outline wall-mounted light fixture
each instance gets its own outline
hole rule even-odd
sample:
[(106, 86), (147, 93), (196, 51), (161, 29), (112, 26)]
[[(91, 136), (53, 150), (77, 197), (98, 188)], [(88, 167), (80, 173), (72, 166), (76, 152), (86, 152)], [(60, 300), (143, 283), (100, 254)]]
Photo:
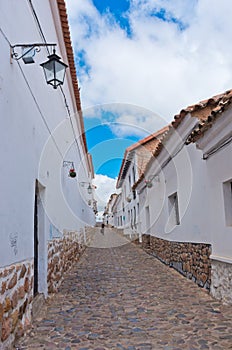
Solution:
[(81, 185), (84, 186), (84, 184), (88, 184), (87, 190), (88, 194), (92, 194), (93, 189), (92, 188), (91, 184), (88, 182), (80, 182)]
[(152, 175), (147, 179), (145, 180), (145, 184), (147, 188), (151, 188), (153, 185), (153, 181), (158, 182), (160, 182), (160, 178), (159, 175)]
[[(21, 59), (22, 59), (25, 64), (30, 64), (35, 63), (34, 58), (36, 52), (40, 52), (41, 51), (41, 47), (47, 47), (45, 48), (52, 47), (54, 51), (56, 44), (54, 43), (31, 43), (29, 44), (16, 44), (11, 46), (11, 58), (17, 61)], [(18, 51), (21, 50), (21, 52)]]
[(48, 61), (44, 62), (45, 63), (40, 64), (44, 70), (45, 77), (48, 84), (52, 85), (55, 90), (59, 85), (63, 85), (66, 69), (68, 66), (60, 60), (61, 58), (55, 53), (55, 49), (54, 49), (52, 54), (48, 56)]
[[(59, 59), (61, 59), (56, 53), (55, 48), (56, 44), (40, 43), (34, 43), (32, 44), (18, 44), (11, 46), (11, 58), (18, 61), (18, 60), (22, 59), (25, 64), (31, 64), (35, 62), (34, 59), (35, 54), (41, 50), (41, 47), (53, 47), (53, 53), (48, 56), (48, 61), (44, 62), (45, 63), (40, 64), (44, 71), (45, 77), (47, 84), (51, 84), (55, 90), (59, 85), (63, 85), (65, 76), (66, 69), (68, 66)], [(19, 47), (21, 50), (21, 55), (18, 51)]]
[(71, 178), (75, 178), (76, 176), (76, 172), (74, 167), (74, 163), (71, 161), (63, 161), (63, 167), (70, 167), (69, 171), (69, 175)]

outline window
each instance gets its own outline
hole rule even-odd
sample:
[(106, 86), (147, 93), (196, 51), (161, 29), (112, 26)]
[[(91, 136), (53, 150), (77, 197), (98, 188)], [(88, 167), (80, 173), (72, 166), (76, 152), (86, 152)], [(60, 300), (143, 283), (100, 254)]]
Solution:
[(133, 209), (134, 211), (134, 226), (136, 229), (136, 210), (135, 205)]
[(131, 176), (129, 174), (129, 191), (131, 187)]
[(232, 226), (232, 180), (223, 183), (224, 204), (224, 206), (225, 218), (226, 226)]
[(133, 181), (133, 185), (135, 182), (135, 168), (133, 165), (132, 171)]
[(137, 191), (133, 190), (133, 199), (136, 199), (136, 192)]
[(172, 223), (174, 225), (180, 225), (179, 209), (178, 202), (178, 197), (176, 192), (168, 197), (169, 213), (170, 217), (169, 218), (170, 223)]
[(139, 217), (139, 203), (137, 203), (137, 214)]

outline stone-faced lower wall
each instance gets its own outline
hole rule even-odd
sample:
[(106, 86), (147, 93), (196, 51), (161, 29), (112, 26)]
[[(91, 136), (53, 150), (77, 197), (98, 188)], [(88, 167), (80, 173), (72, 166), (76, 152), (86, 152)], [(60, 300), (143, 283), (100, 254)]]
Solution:
[(211, 292), (212, 296), (226, 304), (232, 304), (232, 264), (215, 260), (212, 260), (212, 273)]
[(209, 289), (211, 282), (211, 262), (210, 258), (211, 251), (211, 247), (209, 244), (199, 243), (177, 242), (169, 241), (158, 238), (153, 236), (147, 237), (149, 235), (143, 235), (143, 246), (147, 249), (149, 249), (150, 253), (159, 259), (166, 264), (174, 268), (178, 271), (183, 275), (192, 280), (200, 286)]
[(92, 240), (95, 233), (95, 229), (96, 228), (88, 226), (90, 227), (85, 227), (84, 229), (80, 230), (79, 235), (79, 243), (83, 246), (89, 246)]
[(64, 272), (70, 269), (75, 262), (79, 260), (79, 258), (85, 247), (81, 244), (79, 244), (80, 239), (80, 235), (76, 232), (70, 232), (65, 234), (63, 238), (55, 239), (48, 242), (48, 274), (47, 278), (48, 286), (48, 292), (53, 293), (57, 292), (60, 285), (62, 281)]
[(150, 235), (146, 234), (143, 234), (142, 237), (142, 246), (145, 250), (146, 249), (150, 250)]
[(33, 261), (25, 261), (4, 268), (0, 268), (0, 349), (9, 349), (16, 336), (21, 336), (26, 328), (31, 324), (31, 314), (33, 295)]

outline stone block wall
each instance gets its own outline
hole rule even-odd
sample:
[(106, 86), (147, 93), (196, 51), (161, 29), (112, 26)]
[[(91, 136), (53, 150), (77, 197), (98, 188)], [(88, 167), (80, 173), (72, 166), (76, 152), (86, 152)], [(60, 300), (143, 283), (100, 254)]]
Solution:
[(232, 264), (216, 260), (212, 260), (212, 273), (211, 292), (212, 296), (226, 304), (232, 304)]
[(25, 261), (6, 267), (0, 269), (0, 349), (10, 349), (12, 343), (16, 337), (22, 335), (27, 327), (30, 326), (31, 320), (31, 314), (33, 295), (33, 260)]
[(200, 286), (207, 289), (210, 289), (211, 279), (211, 262), (210, 258), (211, 251), (211, 247), (209, 244), (199, 243), (179, 242), (175, 242), (162, 239), (152, 236), (147, 235), (143, 235), (142, 239), (143, 243), (142, 244), (145, 249), (149, 249), (150, 253), (169, 266), (174, 268), (183, 275), (192, 280)]
[(65, 234), (63, 238), (58, 238), (48, 242), (48, 276), (47, 274), (48, 292), (53, 293), (57, 292), (60, 285), (63, 279), (64, 273), (71, 268), (73, 264), (79, 260), (80, 255), (83, 248), (78, 242), (79, 240), (79, 236), (77, 232), (71, 232)]
[(86, 227), (83, 231), (83, 235), (82, 242), (83, 245), (88, 246), (92, 240), (95, 233), (95, 229), (96, 228), (88, 226), (90, 227)]
[(148, 250), (150, 250), (150, 235), (146, 234), (143, 234), (142, 237), (142, 245), (143, 249)]
[(48, 273), (47, 277), (48, 287), (48, 292), (53, 293), (57, 292), (59, 287), (62, 282), (64, 273), (72, 267), (74, 263), (78, 261), (81, 255), (84, 251), (86, 247), (90, 242), (92, 238), (94, 233), (94, 229), (90, 227), (78, 231), (65, 232), (63, 237), (61, 238), (54, 239), (48, 242)]

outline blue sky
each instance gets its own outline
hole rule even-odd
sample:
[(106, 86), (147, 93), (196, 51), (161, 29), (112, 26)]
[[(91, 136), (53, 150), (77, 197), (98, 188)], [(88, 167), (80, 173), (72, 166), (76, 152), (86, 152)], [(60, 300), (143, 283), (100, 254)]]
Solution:
[(158, 130), (164, 125), (164, 121), (152, 112), (143, 108), (133, 105), (128, 104), (110, 103), (83, 110), (85, 127), (88, 149), (92, 156), (94, 165), (95, 173), (105, 175), (111, 178), (115, 179), (118, 175), (122, 160), (124, 155), (125, 149), (134, 143), (150, 134), (154, 130), (149, 130), (150, 124), (156, 124)]
[(95, 173), (98, 174), (106, 175), (112, 178), (116, 178), (118, 174), (121, 164), (124, 152), (126, 148), (139, 139), (139, 137), (133, 135), (122, 138), (115, 136), (109, 125), (102, 123), (100, 119), (94, 118), (85, 118), (85, 126), (88, 149), (92, 155), (94, 164)]
[[(88, 147), (92, 155), (96, 174), (101, 174), (106, 175), (112, 178), (116, 178), (118, 174), (126, 147), (127, 147), (134, 143), (143, 137), (147, 136), (150, 132), (144, 132), (139, 135), (135, 132), (124, 136), (124, 138), (119, 138), (120, 142), (117, 142), (117, 152), (115, 152), (115, 140), (118, 140), (118, 135), (115, 135), (111, 128), (106, 123), (105, 125), (103, 120), (110, 118), (105, 118), (102, 115), (101, 118), (85, 118), (86, 135)], [(129, 0), (93, 0), (92, 4), (97, 10), (101, 16), (108, 16), (112, 23), (112, 27), (116, 23), (124, 32), (128, 37), (132, 37), (132, 31), (129, 19), (128, 13), (131, 4)], [(176, 23), (180, 30), (184, 30), (185, 26), (181, 21), (167, 13), (168, 12), (162, 7), (158, 9), (153, 9), (150, 13), (150, 17), (155, 17), (162, 21)], [(79, 50), (76, 60), (77, 67), (79, 67), (85, 71), (86, 75), (91, 75), (91, 68), (86, 58), (86, 54), (84, 50)], [(100, 152), (100, 144), (105, 145), (107, 140), (107, 152), (103, 150)], [(89, 25), (88, 36), (91, 36), (91, 22)], [(112, 159), (109, 159), (109, 151), (112, 155)], [(112, 113), (111, 114), (111, 121), (114, 120)], [(85, 18), (88, 23), (90, 18)]]
[(103, 15), (107, 13), (111, 13), (116, 21), (120, 26), (127, 34), (129, 36), (131, 35), (131, 31), (130, 26), (127, 15), (127, 11), (129, 10), (130, 6), (130, 1), (128, 0), (93, 0), (93, 4), (102, 15)]
[[(232, 48), (230, 44), (232, 35), (231, 0), (220, 0), (220, 7), (217, 0), (107, 0), (88, 0), (80, 1), (66, 0), (68, 12), (81, 98), (89, 149), (93, 156), (97, 182), (109, 183), (109, 188), (114, 185), (124, 151), (130, 144), (157, 130), (172, 120), (175, 114), (187, 106), (232, 88)], [(111, 193), (103, 190), (99, 195), (105, 198)], [(108, 159), (110, 153), (113, 159)], [(115, 107), (118, 103), (120, 108)]]

